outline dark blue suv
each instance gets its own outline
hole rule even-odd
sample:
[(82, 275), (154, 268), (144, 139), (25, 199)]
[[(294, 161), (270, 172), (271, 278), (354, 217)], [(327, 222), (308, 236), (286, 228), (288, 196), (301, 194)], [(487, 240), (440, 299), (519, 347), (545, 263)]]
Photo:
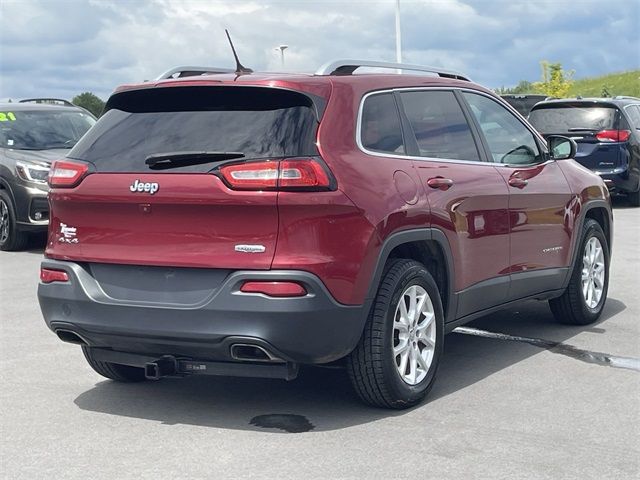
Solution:
[(530, 123), (545, 136), (556, 134), (568, 136), (576, 141), (578, 147), (575, 160), (601, 176), (612, 193), (622, 193), (627, 195), (632, 206), (640, 206), (640, 99), (633, 97), (615, 97), (613, 98), (585, 98), (550, 100), (537, 103), (531, 111), (528, 118)]

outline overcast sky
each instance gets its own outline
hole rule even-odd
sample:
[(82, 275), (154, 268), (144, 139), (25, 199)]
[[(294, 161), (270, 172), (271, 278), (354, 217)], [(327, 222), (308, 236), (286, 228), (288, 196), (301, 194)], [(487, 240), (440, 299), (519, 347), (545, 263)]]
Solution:
[[(174, 65), (209, 65), (233, 67), (232, 58), (223, 29), (229, 29), (243, 64), (257, 70), (282, 70), (277, 45), (287, 44), (285, 70), (311, 72), (328, 59), (351, 58), (393, 61), (395, 57), (395, 0), (364, 1), (280, 0), (250, 1), (186, 0), (0, 0), (0, 98), (39, 96), (71, 97), (83, 91), (92, 91), (105, 100), (117, 85), (152, 78)], [(404, 62), (431, 65), (464, 72), (477, 82), (492, 88), (515, 85), (521, 79), (536, 80), (540, 77), (539, 60), (546, 59), (576, 71), (575, 78), (640, 68), (640, 0), (400, 0)]]

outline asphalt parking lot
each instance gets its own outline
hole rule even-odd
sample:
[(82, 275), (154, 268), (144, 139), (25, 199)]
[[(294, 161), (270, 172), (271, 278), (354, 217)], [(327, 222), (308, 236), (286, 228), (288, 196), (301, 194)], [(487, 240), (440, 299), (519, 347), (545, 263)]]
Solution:
[[(41, 250), (0, 254), (0, 474), (7, 479), (67, 478), (306, 478), (434, 478), (632, 479), (640, 477), (640, 209), (629, 208), (624, 201), (616, 201), (614, 248), (609, 298), (601, 321), (585, 328), (556, 325), (546, 303), (532, 302), (475, 321), (466, 332), (447, 336), (444, 359), (429, 401), (409, 411), (395, 412), (363, 407), (354, 396), (344, 373), (338, 369), (305, 369), (297, 381), (195, 377), (127, 385), (110, 382), (95, 374), (85, 362), (79, 347), (61, 343), (43, 324), (36, 297)], [(505, 334), (513, 337), (478, 336), (478, 330)]]

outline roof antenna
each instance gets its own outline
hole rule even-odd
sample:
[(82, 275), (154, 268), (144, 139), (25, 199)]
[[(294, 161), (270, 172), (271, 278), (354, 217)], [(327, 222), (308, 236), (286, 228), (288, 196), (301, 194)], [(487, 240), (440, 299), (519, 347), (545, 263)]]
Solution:
[(225, 32), (229, 41), (232, 50), (236, 63), (236, 70), (235, 72), (237, 75), (251, 73), (254, 71), (252, 69), (245, 67), (241, 64), (239, 60), (233, 44), (228, 31), (229, 30), (225, 29)]

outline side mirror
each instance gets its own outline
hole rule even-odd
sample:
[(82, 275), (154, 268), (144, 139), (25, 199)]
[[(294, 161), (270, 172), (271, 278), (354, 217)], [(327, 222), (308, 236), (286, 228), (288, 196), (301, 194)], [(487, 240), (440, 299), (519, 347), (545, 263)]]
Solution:
[(547, 139), (551, 158), (555, 160), (561, 160), (574, 158), (577, 150), (577, 145), (574, 140), (564, 136), (556, 135), (549, 135)]

